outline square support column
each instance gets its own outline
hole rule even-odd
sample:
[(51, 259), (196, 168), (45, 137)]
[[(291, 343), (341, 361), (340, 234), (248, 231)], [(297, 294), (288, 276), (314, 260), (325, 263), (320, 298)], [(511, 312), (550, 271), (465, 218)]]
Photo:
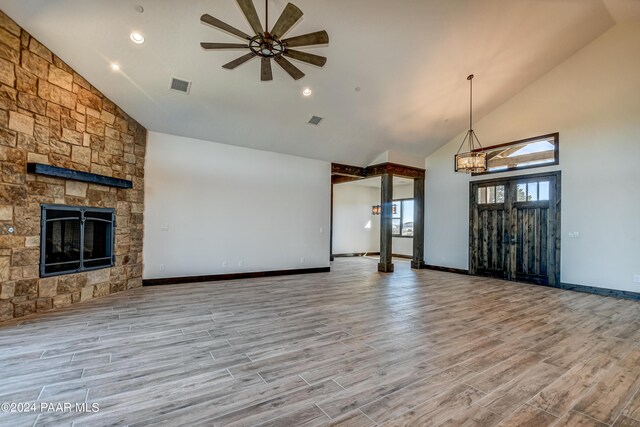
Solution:
[(421, 269), (425, 267), (424, 256), (424, 225), (425, 217), (424, 213), (425, 199), (424, 188), (425, 182), (424, 178), (416, 178), (414, 181), (414, 212), (413, 235), (413, 258), (411, 264), (411, 268), (416, 269)]
[(381, 177), (381, 204), (382, 208), (380, 234), (380, 260), (378, 267), (378, 272), (394, 272), (394, 267), (392, 260), (392, 243), (393, 189), (393, 175), (389, 173), (384, 173)]
[(330, 258), (330, 262), (334, 261), (333, 248), (333, 227), (334, 217), (333, 219), (334, 211), (334, 185), (332, 181), (331, 185), (330, 202)]

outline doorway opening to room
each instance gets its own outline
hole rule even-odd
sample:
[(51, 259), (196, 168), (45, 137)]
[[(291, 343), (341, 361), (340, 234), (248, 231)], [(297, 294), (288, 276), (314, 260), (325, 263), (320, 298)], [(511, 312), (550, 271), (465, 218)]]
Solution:
[[(361, 256), (379, 257), (380, 253), (381, 201), (381, 177), (375, 177), (359, 180), (335, 184), (333, 190), (333, 208), (332, 257)], [(413, 259), (414, 210), (413, 187), (413, 180), (395, 176), (393, 180), (394, 194), (392, 205), (392, 239), (393, 257), (408, 260)]]
[(510, 280), (554, 285), (560, 283), (560, 258), (561, 172), (554, 172), (470, 182), (469, 274), (487, 276)]
[(332, 167), (331, 218), (331, 231), (330, 254), (331, 259), (344, 256), (379, 256), (378, 271), (386, 273), (394, 271), (393, 258), (404, 258), (411, 261), (411, 268), (416, 269), (424, 268), (424, 169), (392, 163), (384, 163), (364, 168), (333, 163)]

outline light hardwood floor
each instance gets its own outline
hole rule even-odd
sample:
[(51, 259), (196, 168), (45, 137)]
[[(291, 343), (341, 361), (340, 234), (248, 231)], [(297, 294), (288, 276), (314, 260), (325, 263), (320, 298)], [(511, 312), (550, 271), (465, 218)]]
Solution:
[(395, 274), (377, 274), (375, 259), (338, 259), (327, 274), (142, 288), (14, 323), (0, 325), (0, 402), (98, 402), (99, 413), (0, 414), (0, 425), (163, 425), (368, 426), (375, 425), (586, 426), (640, 426), (640, 303), (542, 287), (431, 271), (411, 271), (406, 262), (397, 261)]

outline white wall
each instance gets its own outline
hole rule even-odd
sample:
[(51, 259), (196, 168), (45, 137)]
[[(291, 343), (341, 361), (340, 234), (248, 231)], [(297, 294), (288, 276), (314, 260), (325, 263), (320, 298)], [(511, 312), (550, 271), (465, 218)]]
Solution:
[(380, 204), (380, 189), (351, 183), (334, 184), (333, 248), (333, 254), (344, 254), (374, 252), (379, 252), (380, 236), (380, 216), (371, 214), (372, 206)]
[(394, 150), (387, 150), (374, 159), (373, 161), (369, 163), (369, 166), (376, 165), (389, 162), (418, 168), (423, 168), (425, 159), (422, 157)]
[[(552, 170), (562, 170), (562, 246), (561, 281), (568, 283), (640, 292), (640, 284), (633, 282), (633, 274), (640, 274), (640, 139), (640, 26), (637, 22), (617, 25), (475, 125), (475, 129), (484, 145), (492, 145), (558, 131), (560, 135), (560, 166), (535, 169), (521, 173), (534, 173)], [(453, 157), (464, 135), (460, 135), (426, 160), (426, 260), (429, 264), (468, 269), (468, 176), (453, 173)], [(580, 239), (568, 239), (568, 232), (580, 232)]]
[(145, 170), (144, 278), (157, 278), (319, 267), (329, 267), (330, 189), (330, 163), (221, 144), (153, 132), (149, 132)]

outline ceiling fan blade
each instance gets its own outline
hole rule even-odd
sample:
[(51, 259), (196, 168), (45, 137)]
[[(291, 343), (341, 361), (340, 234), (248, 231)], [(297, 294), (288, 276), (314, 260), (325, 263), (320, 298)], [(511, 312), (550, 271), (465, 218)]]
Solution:
[(237, 36), (244, 39), (251, 39), (251, 36), (224, 22), (208, 14), (201, 15), (201, 22), (205, 23), (222, 30)]
[(294, 37), (287, 39), (281, 41), (287, 47), (297, 47), (314, 45), (329, 44), (329, 37), (327, 31), (321, 31)]
[(321, 67), (325, 65), (327, 61), (326, 57), (315, 55), (310, 53), (286, 49), (284, 55), (290, 58), (304, 62)]
[(264, 31), (252, 0), (237, 0), (238, 5), (239, 5), (253, 30), (257, 34), (262, 34)]
[(293, 26), (297, 22), (302, 18), (303, 12), (299, 8), (289, 2), (271, 31), (272, 36), (277, 39), (279, 39), (287, 33)]
[(257, 56), (252, 52), (236, 59), (236, 60), (230, 62), (222, 66), (223, 68), (227, 69), (232, 70), (250, 60)]
[(273, 80), (271, 63), (269, 58), (263, 58), (265, 57), (261, 58), (261, 81), (269, 81)]
[(285, 58), (282, 56), (276, 56), (275, 60), (290, 76), (296, 80), (299, 80), (306, 75)]
[(207, 50), (226, 49), (233, 49), (248, 48), (249, 46), (244, 44), (226, 43), (214, 43), (202, 42), (201, 47)]

